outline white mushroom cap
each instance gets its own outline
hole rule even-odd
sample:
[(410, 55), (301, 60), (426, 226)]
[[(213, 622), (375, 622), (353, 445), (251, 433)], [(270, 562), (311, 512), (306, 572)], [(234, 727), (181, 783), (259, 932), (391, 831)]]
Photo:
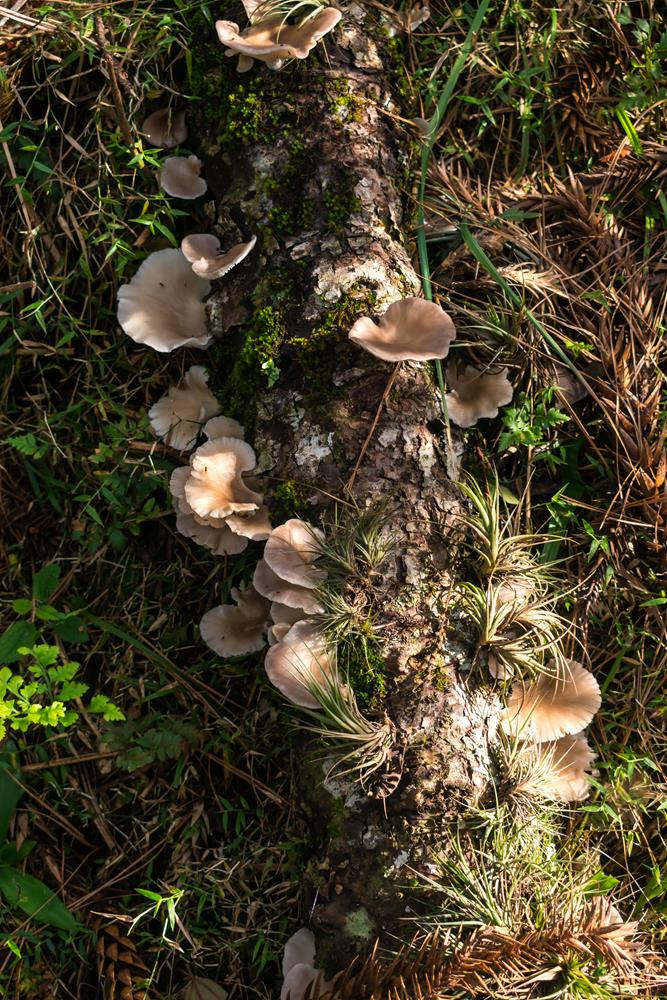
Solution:
[(251, 586), (242, 591), (233, 587), (231, 594), (236, 605), (223, 605), (213, 608), (204, 615), (200, 623), (201, 637), (208, 646), (220, 656), (234, 656), (259, 651), (265, 647), (264, 632), (268, 620), (269, 602), (261, 596)]
[(144, 120), (141, 130), (148, 138), (153, 147), (172, 148), (186, 141), (188, 131), (185, 122), (185, 111), (173, 113), (170, 108), (156, 110)]
[[(589, 724), (601, 705), (601, 696), (599, 686), (594, 676), (575, 660), (565, 660), (565, 672), (559, 677), (544, 674), (534, 683), (526, 687), (519, 683), (513, 685), (502, 723), (504, 730), (521, 738), (540, 743), (559, 739), (564, 736), (578, 733)], [(555, 671), (557, 666), (552, 663), (551, 668)]]
[(320, 613), (324, 610), (322, 606), (317, 600), (313, 590), (292, 584), (280, 578), (268, 565), (262, 558), (257, 565), (253, 579), (253, 583), (258, 592), (273, 602), (278, 602), (287, 606), (300, 609), (309, 614)]
[(519, 789), (530, 795), (538, 796), (553, 801), (565, 802), (582, 801), (587, 797), (590, 791), (588, 776), (592, 772), (595, 756), (582, 733), (562, 737), (556, 741), (542, 743), (538, 745), (530, 744), (524, 745), (519, 752), (519, 765), (524, 761), (527, 767), (526, 779), (520, 783)]
[(275, 623), (268, 628), (267, 633), (267, 637), (269, 646), (272, 646), (281, 641), (286, 635), (292, 627), (290, 623)]
[[(317, 1000), (330, 985), (321, 982), (321, 972), (308, 964), (298, 964), (293, 966), (285, 978), (281, 989), (280, 1000), (305, 1000), (306, 994), (310, 1000)], [(314, 985), (320, 978), (320, 985)]]
[(191, 456), (191, 473), (185, 485), (185, 498), (195, 514), (205, 518), (223, 518), (233, 513), (257, 511), (262, 502), (262, 495), (251, 490), (243, 483), (242, 473), (253, 469), (256, 464), (255, 453), (249, 444), (236, 438), (223, 437), (213, 439), (200, 446)]
[(206, 234), (195, 234), (185, 238), (181, 244), (181, 249), (187, 259), (191, 262), (193, 271), (198, 275), (212, 280), (223, 276), (244, 259), (251, 251), (257, 242), (254, 235), (249, 242), (236, 245), (222, 255), (220, 251), (220, 242), (216, 237)]
[(264, 550), (264, 559), (271, 569), (282, 579), (299, 587), (314, 588), (326, 577), (326, 572), (312, 565), (314, 561), (321, 553), (321, 544), (324, 539), (322, 532), (310, 525), (298, 519), (291, 519), (272, 530)]
[(166, 249), (151, 254), (144, 260), (131, 281), (118, 289), (118, 321), (124, 332), (136, 342), (146, 344), (160, 352), (169, 352), (181, 346), (205, 347), (211, 339), (206, 323), (206, 313), (203, 301), (210, 290), (210, 283), (196, 276), (180, 250)]
[(276, 624), (287, 624), (291, 625), (305, 617), (305, 615), (302, 608), (294, 608), (284, 604), (275, 601), (271, 603), (270, 613), (272, 621)]
[(204, 423), (220, 412), (220, 405), (207, 386), (208, 374), (202, 366), (192, 366), (185, 375), (183, 387), (171, 386), (165, 394), (149, 410), (148, 415), (153, 432), (167, 444), (178, 450), (186, 450), (193, 447)]
[(239, 54), (239, 71), (244, 72), (252, 66), (252, 59), (263, 61), (272, 69), (279, 69), (285, 59), (305, 59), (321, 39), (338, 23), (342, 16), (341, 12), (333, 8), (323, 8), (311, 17), (303, 19), (298, 25), (287, 24), (281, 15), (268, 17), (254, 23), (241, 32), (237, 23), (224, 20), (217, 21), (215, 26), (220, 42), (227, 47), (226, 55)]
[(187, 200), (192, 200), (204, 194), (207, 189), (207, 182), (199, 176), (202, 164), (198, 157), (193, 155), (186, 157), (167, 157), (159, 174), (159, 184), (171, 196)]
[(335, 679), (335, 664), (328, 654), (324, 635), (313, 620), (305, 619), (293, 625), (282, 640), (268, 650), (265, 660), (265, 668), (270, 681), (291, 703), (308, 708), (319, 708), (319, 702), (311, 693), (307, 682), (314, 681), (324, 685), (333, 683)]
[(407, 297), (391, 304), (377, 324), (369, 317), (362, 317), (356, 321), (349, 333), (349, 338), (374, 355), (384, 360), (396, 362), (406, 360), (422, 361), (445, 358), (456, 335), (456, 329), (450, 316), (435, 303), (414, 297)]
[(248, 539), (233, 532), (224, 521), (217, 525), (199, 522), (193, 514), (177, 511), (176, 524), (177, 531), (186, 537), (207, 548), (217, 555), (235, 555), (244, 551), (248, 545)]
[(283, 956), (282, 969), (283, 977), (286, 977), (294, 966), (300, 964), (314, 965), (316, 952), (314, 935), (308, 928), (302, 927), (290, 937), (286, 943)]
[(447, 379), (452, 391), (446, 394), (446, 402), (450, 419), (458, 426), (464, 428), (473, 426), (479, 419), (497, 417), (499, 407), (512, 401), (513, 388), (507, 377), (508, 369), (504, 368), (499, 373), (485, 373), (466, 365), (458, 374), (451, 364), (447, 370)]
[(272, 528), (268, 514), (268, 508), (265, 506), (261, 506), (258, 511), (246, 516), (239, 514), (229, 515), (226, 519), (226, 523), (233, 532), (253, 540), (265, 540), (270, 536)]
[(244, 440), (244, 428), (234, 419), (224, 416), (216, 416), (209, 420), (203, 428), (204, 435), (209, 439), (224, 437), (231, 437)]

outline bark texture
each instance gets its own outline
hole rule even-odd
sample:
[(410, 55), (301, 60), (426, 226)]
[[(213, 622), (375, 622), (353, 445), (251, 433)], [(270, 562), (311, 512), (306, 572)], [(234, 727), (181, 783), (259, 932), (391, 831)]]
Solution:
[[(227, 345), (218, 365), (218, 380), (236, 416), (254, 428), (254, 441), (269, 498), (272, 486), (286, 481), (304, 485), (314, 523), (333, 497), (347, 498), (345, 489), (393, 370), (348, 342), (346, 333), (357, 315), (381, 313), (392, 300), (419, 292), (420, 284), (403, 240), (408, 221), (401, 183), (410, 133), (398, 125), (389, 72), (380, 59), (372, 17), (352, 4), (335, 36), (315, 58), (280, 75), (284, 96), (275, 96), (268, 111), (273, 136), (219, 149), (214, 131), (205, 136), (209, 154), (205, 172), (216, 198), (216, 220), (231, 242), (255, 232), (262, 234), (263, 251), (240, 267), (213, 297), (210, 320)], [(323, 933), (318, 951), (332, 972), (381, 934), (407, 935), (402, 920), (415, 900), (402, 886), (415, 879), (410, 868), (426, 872), (448, 824), (482, 794), (488, 779), (488, 736), (497, 716), (496, 706), (462, 680), (467, 655), (466, 644), (448, 637), (458, 493), (448, 474), (443, 432), (430, 365), (402, 365), (354, 481), (351, 494), (360, 506), (389, 502), (394, 512), (389, 527), (397, 539), (393, 553), (372, 585), (374, 600), (383, 608), (380, 622), (387, 687), (385, 709), (396, 730), (391, 796), (371, 796), (351, 781), (325, 780), (321, 760), (303, 765), (301, 794), (323, 848), (308, 870), (305, 905)], [(252, 338), (268, 307), (275, 322), (268, 369), (280, 373), (270, 389), (263, 374), (254, 399), (232, 383), (247, 371), (252, 348), (256, 366), (265, 363), (268, 348)], [(246, 368), (233, 360), (245, 352)], [(253, 74), (269, 74), (267, 68), (255, 66)]]

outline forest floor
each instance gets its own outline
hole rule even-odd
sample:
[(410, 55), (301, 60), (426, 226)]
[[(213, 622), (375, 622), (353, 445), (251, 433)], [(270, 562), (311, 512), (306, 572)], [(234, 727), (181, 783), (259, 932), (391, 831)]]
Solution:
[[(24, 878), (21, 897), (0, 877), (0, 994), (22, 1000), (102, 996), (96, 953), (97, 938), (128, 937), (114, 958), (118, 976), (150, 981), (153, 996), (175, 996), (194, 975), (223, 984), (231, 997), (275, 998), (284, 941), (302, 922), (301, 873), (313, 850), (289, 772), (294, 739), (252, 657), (224, 663), (202, 644), (196, 627), (216, 588), (223, 594), (250, 573), (255, 548), (227, 563), (176, 534), (167, 481), (179, 458), (151, 435), (146, 411), (198, 356), (193, 350), (158, 357), (117, 330), (115, 293), (149, 250), (178, 245), (191, 214), (156, 185), (155, 172), (169, 151), (151, 149), (138, 134), (147, 106), (166, 96), (185, 108), (197, 100), (198, 56), (190, 40), (231, 11), (230, 4), (201, 1), (10, 3), (0, 9), (0, 160), (3, 170), (0, 238), (1, 538), (0, 721), (10, 699), (19, 700), (27, 663), (63, 669), (47, 685), (68, 703), (67, 725), (29, 724), (0, 736), (0, 872), (11, 869), (40, 880), (61, 902)], [(500, 417), (468, 432), (467, 452), (480, 468), (496, 468), (510, 507), (520, 499), (523, 529), (545, 535), (544, 553), (560, 561), (561, 604), (605, 699), (589, 735), (599, 756), (593, 793), (567, 820), (574, 835), (597, 837), (603, 861), (595, 877), (599, 891), (613, 889), (623, 914), (660, 940), (667, 908), (666, 798), (667, 494), (665, 490), (667, 241), (667, 20), (652, 0), (493, 1), (457, 76), (451, 73), (479, 5), (434, 0), (429, 21), (390, 39), (411, 172), (404, 197), (413, 206), (423, 178), (429, 274), (459, 330), (458, 339), (511, 368), (516, 398)], [(561, 353), (596, 385), (593, 395), (568, 402), (554, 393), (553, 359)], [(429, 118), (440, 98), (443, 120), (424, 176), (419, 135), (410, 118)], [(382, 30), (405, 23), (405, 11), (368, 0)], [(563, 997), (607, 996), (573, 973)]]

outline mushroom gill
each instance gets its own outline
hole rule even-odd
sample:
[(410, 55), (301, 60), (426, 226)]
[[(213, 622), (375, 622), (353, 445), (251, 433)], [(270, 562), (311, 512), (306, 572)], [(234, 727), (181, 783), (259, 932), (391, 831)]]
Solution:
[(200, 623), (200, 634), (205, 643), (220, 656), (235, 656), (259, 651), (265, 647), (264, 631), (268, 624), (269, 610), (269, 602), (258, 594), (252, 586), (242, 590), (233, 587), (230, 595), (236, 604), (217, 606), (205, 613)]
[(253, 579), (253, 583), (258, 592), (271, 601), (293, 608), (302, 610), (308, 614), (321, 613), (324, 609), (317, 599), (313, 589), (299, 586), (284, 580), (273, 571), (265, 560), (261, 558), (256, 567)]
[(187, 260), (191, 263), (194, 273), (210, 280), (222, 277), (243, 260), (251, 251), (257, 242), (254, 235), (249, 242), (236, 245), (222, 255), (220, 251), (220, 242), (216, 237), (206, 234), (194, 234), (184, 238), (181, 244), (181, 249)]

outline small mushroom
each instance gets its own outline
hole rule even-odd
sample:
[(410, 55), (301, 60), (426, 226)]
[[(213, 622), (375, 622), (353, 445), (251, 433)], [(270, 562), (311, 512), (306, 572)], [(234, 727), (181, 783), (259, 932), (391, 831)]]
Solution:
[(301, 928), (286, 943), (283, 960), (283, 983), (280, 995), (280, 1000), (303, 1000), (307, 995), (310, 1000), (316, 1000), (331, 989), (331, 983), (323, 981), (322, 972), (314, 967), (315, 959), (315, 945), (313, 933), (305, 928)]
[(499, 407), (510, 402), (513, 395), (513, 388), (507, 377), (508, 369), (504, 368), (498, 373), (482, 372), (470, 366), (466, 366), (458, 373), (451, 364), (447, 370), (447, 379), (452, 391), (446, 394), (446, 402), (450, 419), (459, 427), (467, 428), (476, 424), (479, 419), (497, 417)]
[(204, 234), (195, 234), (185, 238), (181, 244), (181, 249), (187, 260), (191, 262), (193, 271), (200, 276), (211, 280), (222, 277), (245, 258), (251, 251), (257, 242), (254, 235), (249, 242), (236, 245), (224, 254), (220, 254), (220, 242), (215, 236)]
[(210, 283), (194, 274), (189, 263), (178, 249), (165, 249), (150, 254), (142, 263), (130, 282), (121, 286), (118, 291), (118, 321), (124, 332), (136, 342), (146, 344), (160, 352), (170, 352), (181, 346), (206, 347), (212, 337), (207, 329), (204, 299), (210, 290)]
[(173, 113), (169, 107), (155, 111), (144, 120), (141, 130), (147, 137), (152, 145), (156, 147), (171, 148), (178, 146), (186, 140), (188, 132), (185, 122), (185, 111)]
[(195, 514), (205, 518), (224, 518), (233, 513), (251, 513), (257, 510), (262, 502), (262, 495), (251, 490), (243, 483), (242, 473), (252, 470), (256, 464), (255, 453), (249, 444), (236, 438), (222, 437), (209, 440), (193, 453), (191, 459), (191, 471), (184, 488), (185, 498)]
[(183, 451), (194, 447), (203, 424), (220, 412), (220, 405), (207, 386), (209, 375), (202, 366), (192, 366), (185, 375), (183, 387), (171, 386), (168, 390), (151, 408), (148, 413), (151, 427), (156, 436), (175, 449)]
[(527, 794), (552, 801), (565, 802), (583, 801), (590, 793), (589, 774), (593, 773), (593, 764), (595, 756), (583, 734), (564, 736), (553, 742), (545, 742), (538, 745), (526, 744), (521, 747), (518, 756), (518, 765), (527, 767), (525, 777), (517, 784), (517, 789)]
[(369, 317), (362, 317), (356, 321), (349, 333), (349, 338), (374, 355), (383, 360), (396, 362), (405, 360), (422, 361), (445, 358), (456, 335), (456, 329), (449, 315), (438, 304), (414, 297), (407, 297), (391, 304), (377, 324)]
[[(565, 660), (565, 672), (561, 671), (560, 676), (545, 673), (534, 683), (526, 687), (520, 683), (513, 684), (502, 722), (504, 730), (523, 739), (539, 743), (556, 740), (564, 736), (578, 733), (589, 724), (601, 706), (601, 696), (598, 683), (594, 676), (577, 661)], [(555, 674), (556, 664), (552, 662), (549, 667)]]
[(303, 609), (299, 608), (294, 608), (284, 604), (274, 601), (271, 605), (270, 612), (271, 618), (274, 624), (281, 624), (285, 623), (291, 625), (305, 617)]
[(325, 638), (313, 620), (305, 619), (294, 624), (281, 641), (268, 650), (265, 660), (265, 668), (270, 681), (291, 703), (308, 708), (319, 708), (319, 702), (310, 691), (309, 683), (318, 683), (325, 686), (335, 683), (335, 663), (331, 658), (327, 650)]
[(298, 25), (288, 24), (280, 14), (270, 16), (251, 24), (241, 32), (236, 22), (218, 20), (215, 26), (220, 42), (226, 46), (226, 56), (239, 55), (238, 72), (244, 72), (251, 68), (255, 59), (265, 62), (272, 70), (280, 69), (285, 59), (305, 59), (321, 39), (340, 21), (342, 13), (334, 8), (323, 8), (310, 17), (306, 17)]
[(282, 579), (271, 569), (263, 558), (258, 562), (253, 579), (253, 583), (258, 592), (272, 601), (303, 610), (307, 614), (323, 613), (323, 606), (318, 602), (312, 589), (298, 586)]
[(186, 537), (190, 538), (198, 544), (210, 550), (216, 555), (235, 555), (244, 551), (248, 545), (248, 539), (232, 531), (224, 521), (218, 525), (203, 523), (192, 514), (177, 511), (176, 526), (178, 532)]
[(186, 200), (192, 200), (204, 194), (207, 189), (207, 182), (199, 176), (202, 164), (198, 157), (192, 155), (187, 157), (167, 157), (159, 174), (159, 185), (171, 196)]
[(259, 651), (265, 647), (264, 631), (267, 624), (269, 609), (269, 602), (260, 596), (251, 585), (243, 591), (233, 587), (230, 593), (236, 605), (223, 605), (216, 607), (205, 613), (200, 623), (201, 637), (208, 646), (220, 656), (235, 656)]
[(298, 519), (291, 519), (272, 530), (264, 550), (264, 559), (271, 569), (282, 579), (299, 587), (314, 588), (326, 577), (326, 572), (312, 565), (321, 553), (321, 547), (324, 537), (321, 531)]
[(270, 536), (272, 529), (268, 514), (268, 507), (262, 506), (259, 510), (248, 515), (237, 514), (229, 515), (226, 519), (226, 523), (233, 532), (253, 540), (266, 540)]
[(203, 428), (203, 433), (208, 439), (212, 439), (222, 437), (232, 437), (244, 440), (244, 428), (234, 419), (224, 416), (216, 416), (209, 420)]
[(291, 624), (284, 622), (286, 623), (276, 623), (270, 626), (267, 631), (267, 637), (269, 646), (272, 646), (279, 642), (284, 638), (291, 628)]

